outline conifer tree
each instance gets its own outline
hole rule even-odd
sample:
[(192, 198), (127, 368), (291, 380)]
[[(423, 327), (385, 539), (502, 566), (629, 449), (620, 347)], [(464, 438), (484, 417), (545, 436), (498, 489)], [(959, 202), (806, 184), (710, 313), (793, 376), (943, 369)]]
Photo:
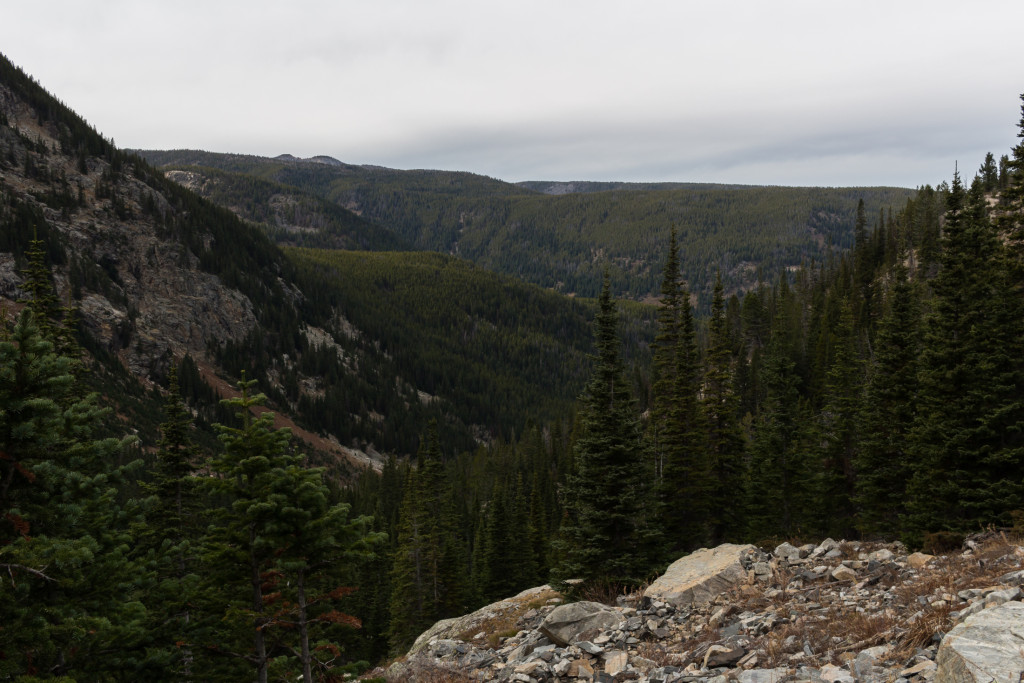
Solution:
[(708, 333), (708, 347), (701, 405), (705, 424), (708, 464), (712, 476), (709, 510), (712, 544), (736, 538), (744, 532), (741, 506), (734, 502), (744, 498), (745, 464), (745, 442), (737, 418), (738, 397), (734, 389), (731, 343), (726, 323), (722, 280), (719, 272), (715, 282)]
[(655, 490), (659, 528), (667, 556), (674, 557), (681, 551), (699, 546), (708, 537), (707, 508), (711, 491), (698, 402), (699, 373), (692, 308), (688, 292), (681, 279), (675, 229), (673, 227), (662, 285), (662, 299), (659, 304), (659, 332), (655, 339), (653, 396), (650, 422), (651, 442), (656, 467)]
[(815, 491), (817, 524), (813, 528), (821, 534), (847, 536), (852, 533), (854, 471), (853, 466), (857, 449), (857, 421), (860, 414), (863, 380), (861, 366), (855, 347), (853, 314), (848, 300), (843, 300), (838, 323), (832, 335), (833, 358), (826, 377), (825, 402), (819, 414), (820, 456), (819, 479)]
[[(348, 520), (348, 504), (331, 504), (321, 469), (308, 468), (289, 447), (290, 431), (273, 429), (273, 414), (265, 411), (255, 418), (252, 411), (266, 400), (263, 394), (251, 394), (255, 381), (239, 382), (240, 397), (224, 402), (237, 410), (241, 427), (218, 426), (224, 450), (209, 461), (209, 469), (216, 475), (202, 480), (210, 495), (226, 504), (213, 511), (205, 559), (207, 617), (215, 623), (204, 625), (212, 640), (208, 649), (215, 654), (230, 655), (249, 663), (259, 681), (267, 681), (273, 666), (278, 676), (299, 673), (304, 681), (312, 681), (312, 669), (318, 665), (312, 646), (321, 645), (329, 655), (320, 667), (340, 658), (337, 627), (359, 627), (359, 620), (338, 610), (339, 601), (354, 589), (342, 583), (355, 575), (353, 562), (369, 556), (371, 544), (382, 538), (368, 532), (369, 517)], [(334, 636), (317, 642), (326, 633)]]
[(619, 581), (633, 582), (641, 579), (648, 568), (648, 475), (645, 471), (644, 446), (633, 399), (626, 383), (619, 348), (617, 314), (611, 298), (609, 281), (606, 273), (595, 321), (596, 353), (592, 375), (580, 399), (578, 435), (574, 447), (574, 467), (566, 485), (564, 499), (565, 515), (555, 545), (559, 561), (552, 574), (559, 580), (578, 578), (588, 582)]
[(112, 672), (138, 671), (144, 658), (146, 610), (139, 598), (136, 582), (140, 572), (126, 553), (131, 544), (129, 526), (136, 514), (119, 499), (117, 490), (136, 461), (123, 466), (125, 451), (134, 439), (97, 439), (93, 436), (108, 413), (98, 406), (94, 395), (82, 397), (74, 379), (74, 360), (55, 353), (53, 342), (35, 323), (36, 314), (31, 303), (11, 329), (4, 320), (0, 341), (0, 568), (11, 581), (0, 595), (0, 677), (14, 678), (38, 672), (97, 680)]
[(920, 310), (918, 289), (909, 281), (905, 261), (907, 254), (905, 248), (900, 250), (893, 268), (888, 310), (881, 322), (874, 346), (875, 353), (870, 368), (863, 409), (860, 419), (861, 444), (856, 459), (855, 501), (858, 508), (858, 529), (863, 536), (892, 536), (902, 532), (902, 517), (905, 511), (906, 487), (912, 468), (908, 448), (908, 439), (914, 420), (917, 385), (917, 365), (920, 348)]
[(805, 444), (801, 438), (801, 427), (807, 419), (807, 411), (800, 394), (800, 381), (788, 342), (788, 302), (784, 300), (775, 319), (775, 327), (762, 364), (761, 381), (765, 394), (756, 418), (751, 447), (751, 462), (749, 475), (747, 517), (748, 537), (755, 541), (781, 536), (789, 538), (806, 528), (806, 502), (813, 486)]
[(457, 615), (465, 606), (468, 589), (464, 576), (467, 568), (465, 548), (459, 539), (452, 487), (445, 477), (436, 425), (432, 422), (417, 456), (418, 465), (406, 484), (399, 520), (399, 530), (391, 576), (391, 618), (389, 637), (394, 652), (407, 647), (420, 633), (439, 619)]
[(201, 532), (199, 517), (199, 502), (194, 475), (198, 452), (189, 434), (193, 419), (181, 397), (176, 366), (171, 366), (168, 395), (164, 406), (165, 420), (160, 426), (161, 436), (151, 481), (144, 484), (143, 489), (150, 496), (145, 523), (138, 532), (136, 550), (149, 560), (154, 576), (148, 595), (152, 621), (149, 631), (156, 644), (151, 656), (157, 657), (163, 671), (173, 671), (186, 678), (192, 675), (193, 652), (191, 646), (177, 647), (176, 643), (188, 643), (192, 640), (190, 604), (198, 587), (196, 559)]
[(1024, 508), (1024, 486), (1019, 475), (1024, 464), (1024, 410), (1018, 387), (1024, 386), (1021, 300), (1012, 287), (1005, 251), (987, 214), (984, 197), (979, 193), (967, 193), (956, 175), (949, 194), (939, 273), (931, 283), (935, 300), (926, 322), (920, 362), (918, 412), (912, 435), (915, 466), (909, 492), (908, 517), (911, 541), (919, 540), (922, 532), (939, 529), (967, 531), (985, 524), (1009, 522), (1009, 511)]

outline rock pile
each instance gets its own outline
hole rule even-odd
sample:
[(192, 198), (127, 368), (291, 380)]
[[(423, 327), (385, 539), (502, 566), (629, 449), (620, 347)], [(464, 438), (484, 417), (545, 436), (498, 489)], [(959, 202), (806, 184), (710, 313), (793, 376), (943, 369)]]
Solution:
[(798, 547), (783, 542), (769, 554), (751, 546), (724, 545), (681, 558), (642, 593), (620, 597), (614, 607), (586, 601), (566, 604), (547, 586), (531, 590), (458, 619), (441, 622), (420, 637), (408, 656), (381, 673), (390, 681), (414, 680), (549, 682), (728, 683), (842, 683), (858, 681), (898, 683), (1020, 681), (1024, 671), (1023, 548), (1004, 540), (970, 541), (962, 552), (937, 557), (918, 553), (908, 554), (901, 544), (861, 544), (828, 540)]

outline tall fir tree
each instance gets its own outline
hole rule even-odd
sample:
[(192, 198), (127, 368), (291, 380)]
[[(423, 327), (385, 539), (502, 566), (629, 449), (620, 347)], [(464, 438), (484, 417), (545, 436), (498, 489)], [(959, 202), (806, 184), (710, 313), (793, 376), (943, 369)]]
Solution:
[(12, 328), (1, 320), (0, 347), (0, 567), (11, 581), (0, 595), (0, 677), (15, 679), (40, 673), (98, 680), (117, 670), (120, 675), (140, 675), (145, 668), (147, 611), (140, 599), (140, 568), (129, 556), (131, 525), (139, 513), (118, 494), (137, 462), (125, 457), (132, 439), (95, 438), (110, 411), (98, 407), (96, 395), (83, 396), (74, 376), (75, 360), (55, 353), (52, 337), (35, 324), (36, 315), (31, 301)]
[(915, 465), (909, 492), (908, 515), (910, 541), (918, 541), (925, 531), (943, 529), (965, 532), (986, 524), (1009, 522), (1009, 511), (1024, 508), (1024, 486), (1019, 475), (1024, 465), (1024, 402), (1018, 388), (1024, 386), (1021, 299), (1013, 289), (1004, 247), (988, 216), (984, 196), (965, 191), (957, 175), (949, 193), (939, 272), (932, 282), (934, 301), (926, 321), (920, 362), (918, 412), (912, 435)]
[(734, 387), (732, 345), (726, 321), (722, 280), (720, 272), (716, 274), (708, 332), (708, 346), (701, 404), (706, 430), (706, 444), (709, 469), (711, 473), (711, 494), (708, 507), (711, 543), (717, 543), (737, 538), (745, 532), (742, 508), (734, 502), (743, 499), (746, 467), (745, 441), (739, 423), (737, 412), (739, 400)]
[(655, 468), (656, 512), (666, 558), (673, 559), (679, 552), (699, 546), (708, 539), (707, 506), (711, 492), (698, 399), (699, 389), (699, 371), (692, 306), (689, 293), (681, 278), (676, 231), (672, 228), (658, 311), (659, 330), (656, 337), (653, 358), (654, 383), (649, 430)]
[(466, 550), (459, 536), (460, 529), (454, 507), (454, 492), (445, 475), (436, 423), (432, 423), (418, 453), (416, 470), (412, 471), (405, 488), (398, 525), (399, 530), (391, 575), (391, 614), (389, 638), (394, 652), (409, 646), (420, 633), (439, 619), (457, 615), (466, 605), (468, 589), (466, 578)]
[[(203, 670), (210, 676), (250, 677), (266, 682), (271, 675), (312, 681), (314, 667), (319, 678), (330, 674), (330, 668), (345, 660), (337, 642), (344, 637), (337, 630), (359, 626), (359, 620), (339, 610), (340, 601), (354, 589), (344, 583), (356, 576), (355, 564), (370, 555), (370, 545), (383, 537), (369, 533), (370, 517), (348, 519), (349, 505), (330, 502), (322, 470), (304, 467), (303, 457), (290, 449), (290, 431), (273, 429), (273, 413), (265, 411), (255, 416), (266, 396), (252, 393), (255, 381), (240, 381), (240, 396), (224, 403), (235, 410), (240, 427), (218, 426), (223, 449), (207, 463), (212, 476), (202, 479), (205, 490), (221, 506), (213, 510), (203, 558), (204, 593), (199, 599), (206, 622), (194, 631), (206, 657)], [(319, 661), (313, 648), (318, 645), (327, 656)]]
[(832, 360), (826, 376), (824, 403), (818, 415), (817, 427), (820, 436), (818, 452), (820, 463), (818, 467), (819, 480), (814, 490), (816, 523), (811, 527), (818, 533), (827, 535), (850, 536), (853, 532), (854, 507), (853, 503), (854, 465), (858, 444), (857, 422), (860, 414), (863, 379), (862, 366), (856, 350), (853, 312), (849, 300), (844, 300), (841, 305), (838, 323), (832, 333)]
[(595, 321), (596, 353), (592, 375), (579, 401), (579, 428), (574, 447), (574, 467), (565, 487), (564, 503), (565, 515), (555, 543), (559, 562), (552, 572), (556, 580), (581, 579), (587, 582), (635, 582), (642, 579), (649, 568), (649, 477), (645, 469), (644, 441), (641, 433), (634, 400), (625, 381), (618, 334), (618, 316), (611, 298), (609, 280), (606, 273)]
[(746, 509), (748, 537), (755, 541), (779, 537), (791, 538), (807, 528), (807, 501), (813, 485), (805, 440), (801, 438), (802, 425), (806, 424), (808, 411), (800, 392), (800, 381), (789, 336), (789, 297), (788, 290), (775, 318), (775, 327), (762, 364), (760, 381), (765, 393), (754, 423), (748, 484), (748, 504)]
[(912, 470), (908, 441), (913, 424), (917, 397), (917, 367), (920, 350), (920, 291), (909, 279), (905, 261), (909, 259), (906, 248), (901, 248), (892, 272), (887, 311), (880, 324), (874, 347), (874, 356), (870, 364), (864, 403), (859, 422), (862, 437), (855, 463), (857, 474), (855, 486), (855, 500), (858, 510), (857, 527), (863, 537), (892, 537), (903, 532), (902, 519), (905, 513), (906, 485)]

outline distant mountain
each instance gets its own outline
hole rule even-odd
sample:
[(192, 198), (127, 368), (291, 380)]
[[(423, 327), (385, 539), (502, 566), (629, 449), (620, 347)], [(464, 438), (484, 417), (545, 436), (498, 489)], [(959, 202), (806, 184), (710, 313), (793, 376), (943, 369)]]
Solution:
[(256, 157), (179, 150), (168, 152), (140, 151), (155, 165), (182, 170), (194, 165), (249, 175), (299, 188), (387, 228), (416, 248), (461, 256), (481, 266), (568, 294), (596, 296), (603, 270), (609, 270), (615, 295), (643, 300), (657, 295), (671, 226), (680, 231), (683, 272), (703, 307), (708, 304), (716, 271), (720, 270), (729, 291), (747, 290), (803, 263), (826, 261), (831, 253), (851, 247), (858, 202), (863, 199), (869, 222), (876, 223), (880, 212), (899, 211), (916, 191), (902, 188), (801, 188), (683, 183), (506, 182), (473, 174), (441, 171), (406, 171), (354, 165), (329, 166)]

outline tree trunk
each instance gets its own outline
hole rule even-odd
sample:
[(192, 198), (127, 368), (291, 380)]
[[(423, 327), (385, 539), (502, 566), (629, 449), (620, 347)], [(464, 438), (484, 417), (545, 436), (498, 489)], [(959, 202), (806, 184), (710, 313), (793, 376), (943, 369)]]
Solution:
[(309, 646), (309, 637), (306, 604), (306, 598), (304, 588), (304, 569), (299, 569), (297, 577), (297, 594), (299, 614), (298, 616), (301, 642), (301, 660), (303, 667), (303, 680), (307, 683), (313, 683), (311, 671), (311, 656)]
[(259, 683), (268, 683), (268, 666), (263, 628), (263, 622), (262, 582), (260, 575), (260, 566), (254, 550), (256, 538), (256, 532), (254, 527), (250, 525), (250, 534), (249, 545), (252, 591), (252, 606), (254, 614), (254, 649)]

